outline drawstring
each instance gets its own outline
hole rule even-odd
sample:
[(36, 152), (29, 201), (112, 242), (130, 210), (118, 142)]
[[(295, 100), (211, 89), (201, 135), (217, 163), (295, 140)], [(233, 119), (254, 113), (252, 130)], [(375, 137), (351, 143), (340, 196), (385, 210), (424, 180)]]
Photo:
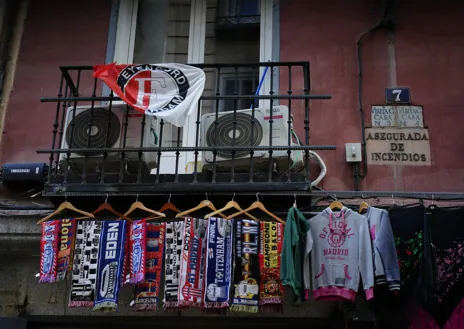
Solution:
[[(342, 228), (341, 230), (344, 235), (345, 233), (345, 215), (343, 210), (342, 208), (340, 216), (337, 217), (342, 219)], [(330, 212), (329, 215), (329, 226), (330, 232), (333, 232), (334, 230), (332, 226), (333, 220), (333, 212)]]

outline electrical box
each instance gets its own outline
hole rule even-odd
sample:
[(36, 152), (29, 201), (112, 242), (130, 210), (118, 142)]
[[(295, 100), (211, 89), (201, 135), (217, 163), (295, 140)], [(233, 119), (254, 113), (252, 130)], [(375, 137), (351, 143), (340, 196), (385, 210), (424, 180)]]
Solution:
[(349, 163), (353, 163), (360, 162), (362, 161), (361, 150), (361, 143), (346, 143), (346, 161)]

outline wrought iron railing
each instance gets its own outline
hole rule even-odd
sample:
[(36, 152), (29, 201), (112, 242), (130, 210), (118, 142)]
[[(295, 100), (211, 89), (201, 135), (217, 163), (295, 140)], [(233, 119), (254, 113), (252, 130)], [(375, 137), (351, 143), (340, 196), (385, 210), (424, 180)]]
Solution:
[[(60, 66), (61, 76), (58, 97), (42, 98), (42, 102), (56, 102), (56, 113), (53, 125), (51, 148), (37, 151), (50, 154), (49, 160), (50, 168), (45, 189), (45, 195), (79, 195), (185, 193), (252, 193), (270, 191), (305, 191), (310, 188), (309, 169), (310, 150), (334, 150), (335, 146), (320, 146), (310, 145), (310, 99), (326, 100), (331, 96), (310, 94), (310, 69), (308, 62), (268, 62), (240, 64), (193, 64), (205, 71), (207, 79), (205, 90), (198, 104), (194, 127), (179, 128), (152, 117), (139, 114), (111, 93), (107, 96), (101, 96), (103, 83), (92, 77), (92, 66)], [(268, 67), (269, 85), (268, 94), (255, 95), (260, 68)], [(233, 92), (223, 93), (221, 73), (225, 71), (235, 77)], [(251, 92), (241, 95), (238, 80), (244, 71), (250, 73)], [(232, 112), (221, 112), (223, 101), (234, 104)], [(304, 114), (302, 122), (295, 122), (292, 118), (299, 111)], [(238, 108), (239, 104), (251, 104), (249, 109)], [(182, 130), (193, 128), (196, 132), (188, 134)], [(298, 130), (304, 131), (303, 138), (298, 138)], [(280, 83), (276, 86), (276, 76), (280, 76)]]

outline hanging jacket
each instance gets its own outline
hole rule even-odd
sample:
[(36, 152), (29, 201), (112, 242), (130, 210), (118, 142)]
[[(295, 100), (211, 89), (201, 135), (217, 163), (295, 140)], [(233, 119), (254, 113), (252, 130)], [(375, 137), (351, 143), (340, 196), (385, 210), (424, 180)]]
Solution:
[(348, 301), (355, 301), (361, 276), (367, 300), (373, 298), (374, 275), (371, 242), (368, 223), (365, 217), (345, 207), (339, 212), (334, 212), (328, 207), (310, 220), (311, 227), (307, 234), (307, 242), (305, 252), (305, 263), (308, 262), (309, 253), (311, 253), (311, 275), (308, 267), (304, 266), (304, 280), (305, 288), (309, 290), (309, 276), (311, 279), (314, 299), (319, 300)]
[(371, 238), (373, 243), (375, 282), (377, 284), (388, 284), (390, 290), (395, 291), (400, 290), (400, 275), (396, 250), (395, 242), (390, 222), (389, 216), (387, 211), (379, 208), (369, 206), (364, 216), (368, 219)]
[(280, 276), (283, 285), (286, 285), (291, 287), (297, 299), (299, 299), (303, 289), (302, 278), (302, 271), (303, 255), (305, 247), (306, 235), (310, 226), (309, 222), (296, 207), (291, 207), (288, 212), (285, 228), (281, 263)]

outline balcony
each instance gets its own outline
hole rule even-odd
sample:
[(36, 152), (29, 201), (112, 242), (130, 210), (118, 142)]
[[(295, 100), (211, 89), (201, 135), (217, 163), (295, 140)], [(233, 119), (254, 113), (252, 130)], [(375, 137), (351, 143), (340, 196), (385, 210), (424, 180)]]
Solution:
[[(37, 151), (49, 154), (49, 169), (44, 196), (73, 195), (127, 195), (224, 193), (253, 194), (260, 192), (292, 193), (310, 190), (310, 151), (325, 150), (334, 150), (336, 146), (324, 145), (310, 145), (310, 99), (327, 100), (331, 96), (310, 94), (310, 66), (308, 62), (268, 62), (263, 63), (229, 64), (195, 64), (191, 65), (204, 70), (207, 78), (205, 89), (198, 105), (195, 118), (188, 127), (179, 128), (153, 117), (135, 111), (110, 92), (105, 93), (106, 88), (101, 81), (92, 77), (92, 67), (80, 66), (60, 66), (61, 76), (57, 97), (41, 98), (42, 102), (55, 103), (56, 113), (51, 133), (51, 148)], [(267, 87), (255, 96), (263, 71), (267, 71)], [(249, 81), (243, 78), (243, 72), (251, 72)], [(292, 120), (296, 112), (304, 120)], [(298, 129), (303, 136), (297, 136)], [(286, 90), (279, 93), (273, 90)], [(224, 82), (229, 84), (225, 89)]]

